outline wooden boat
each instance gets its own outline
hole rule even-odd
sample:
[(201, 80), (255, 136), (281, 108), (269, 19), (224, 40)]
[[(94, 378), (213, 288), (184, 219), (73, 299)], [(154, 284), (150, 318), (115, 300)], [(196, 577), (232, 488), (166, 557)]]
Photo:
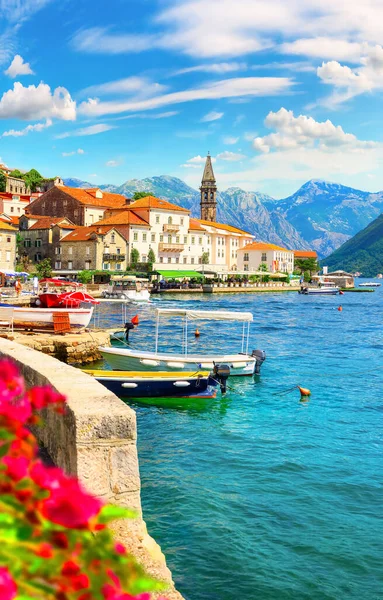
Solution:
[(75, 309), (71, 308), (48, 308), (14, 307), (14, 327), (35, 328), (53, 328), (53, 315), (56, 313), (68, 313), (71, 328), (84, 328), (88, 326), (93, 314), (93, 306), (86, 308), (79, 308)]
[(92, 376), (101, 383), (108, 389), (120, 397), (139, 398), (177, 397), (190, 398), (213, 398), (216, 396), (218, 383), (215, 379), (211, 378), (209, 371), (187, 372), (157, 372), (157, 373), (141, 371), (137, 372), (127, 371), (93, 370), (85, 369), (84, 372)]
[[(139, 371), (149, 370), (153, 372), (174, 370), (175, 371), (188, 371), (202, 369), (213, 371), (215, 364), (227, 364), (230, 368), (230, 375), (241, 376), (251, 376), (255, 373), (259, 375), (261, 366), (266, 357), (264, 351), (254, 350), (250, 355), (248, 351), (250, 324), (253, 320), (253, 313), (241, 312), (215, 311), (198, 311), (178, 309), (156, 309), (156, 316), (155, 351), (151, 352), (119, 347), (100, 347), (99, 349), (103, 357), (113, 369)], [(194, 320), (223, 321), (237, 321), (243, 324), (241, 353), (220, 353), (208, 355), (188, 355), (188, 326), (189, 322)], [(183, 340), (184, 350), (183, 354), (175, 354), (158, 352), (159, 330), (159, 321), (161, 316), (168, 317), (183, 317)]]

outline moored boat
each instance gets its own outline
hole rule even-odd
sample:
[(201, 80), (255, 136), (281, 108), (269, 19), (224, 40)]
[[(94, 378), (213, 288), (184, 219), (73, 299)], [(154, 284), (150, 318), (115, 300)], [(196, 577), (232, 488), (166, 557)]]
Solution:
[[(154, 352), (143, 351), (129, 348), (113, 347), (100, 347), (99, 349), (103, 357), (113, 369), (123, 370), (142, 371), (150, 370), (155, 372), (168, 370), (181, 371), (204, 369), (212, 371), (216, 364), (228, 364), (231, 376), (249, 376), (260, 373), (260, 368), (265, 359), (265, 351), (258, 350), (248, 351), (249, 341), (250, 324), (253, 320), (253, 314), (246, 312), (212, 311), (199, 311), (179, 309), (156, 309), (156, 317), (155, 348)], [(235, 353), (225, 353), (188, 355), (188, 323), (195, 320), (218, 321), (237, 321), (243, 323), (241, 352)], [(178, 354), (158, 351), (159, 335), (159, 322), (161, 317), (183, 317), (183, 354)]]
[(84, 328), (88, 326), (92, 317), (93, 311), (93, 306), (87, 308), (45, 308), (23, 307), (14, 307), (14, 311), (13, 318), (15, 327), (34, 328), (53, 328), (54, 320), (54, 314), (68, 313), (71, 328)]
[(317, 286), (302, 285), (298, 293), (305, 295), (316, 295), (320, 294), (325, 295), (335, 295), (340, 293), (340, 287), (336, 286), (334, 282), (330, 281), (319, 282), (319, 285)]
[(377, 282), (362, 282), (364, 283), (359, 283), (359, 287), (380, 287), (381, 285), (381, 283)]

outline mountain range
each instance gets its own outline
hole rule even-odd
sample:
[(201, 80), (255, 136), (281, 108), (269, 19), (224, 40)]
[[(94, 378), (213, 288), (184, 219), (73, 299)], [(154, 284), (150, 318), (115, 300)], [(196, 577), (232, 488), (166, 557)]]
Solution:
[[(256, 239), (284, 246), (293, 249), (316, 249), (320, 258), (326, 257), (366, 226), (383, 212), (383, 192), (371, 193), (333, 183), (320, 180), (310, 180), (291, 196), (278, 200), (258, 192), (247, 192), (239, 188), (233, 187), (217, 194), (217, 220), (245, 230), (255, 235)], [(169, 176), (159, 176), (140, 179), (132, 179), (119, 186), (105, 184), (98, 187), (130, 197), (137, 191), (146, 191), (153, 195), (190, 209), (193, 216), (198, 217), (200, 213), (200, 193), (179, 179)], [(74, 187), (94, 187), (94, 184), (73, 178), (66, 178), (64, 184)]]

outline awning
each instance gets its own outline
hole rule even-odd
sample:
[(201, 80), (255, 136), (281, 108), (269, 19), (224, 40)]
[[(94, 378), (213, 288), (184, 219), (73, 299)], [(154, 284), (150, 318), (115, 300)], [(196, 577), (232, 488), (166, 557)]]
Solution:
[(156, 309), (156, 314), (169, 317), (177, 316), (186, 317), (191, 320), (212, 320), (231, 321), (252, 322), (253, 320), (253, 314), (248, 312), (214, 311), (188, 310), (182, 309), (160, 309)]
[(28, 273), (22, 272), (18, 272), (10, 270), (0, 270), (0, 274), (1, 273), (6, 276), (22, 276), (29, 275)]
[(196, 271), (186, 270), (157, 270), (156, 273), (167, 279), (171, 278), (175, 279), (184, 278), (202, 278), (203, 276), (202, 274)]

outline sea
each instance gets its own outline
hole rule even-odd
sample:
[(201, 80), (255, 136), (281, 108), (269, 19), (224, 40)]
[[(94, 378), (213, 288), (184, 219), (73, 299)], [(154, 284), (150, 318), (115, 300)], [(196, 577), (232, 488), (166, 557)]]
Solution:
[[(383, 420), (383, 286), (372, 293), (346, 293), (342, 296), (303, 296), (296, 293), (231, 294), (162, 296), (146, 306), (104, 304), (99, 308), (102, 324), (117, 328), (137, 313), (141, 324), (130, 334), (130, 345), (141, 349), (154, 350), (155, 306), (213, 310), (250, 311), (254, 317), (250, 332), (250, 349), (265, 349), (267, 356), (260, 378), (230, 378), (227, 394), (189, 408), (149, 407), (134, 403), (138, 425), (138, 448), (142, 486), (142, 505), (149, 532), (160, 543), (177, 587), (186, 600), (373, 600), (383, 599), (383, 474), (382, 451)], [(201, 337), (195, 339), (193, 329), (189, 330), (190, 352), (235, 351), (241, 346), (242, 324), (197, 322)], [(182, 339), (181, 321), (174, 319), (160, 327), (160, 349), (180, 350)], [(302, 401), (297, 385), (310, 389), (312, 396)]]

